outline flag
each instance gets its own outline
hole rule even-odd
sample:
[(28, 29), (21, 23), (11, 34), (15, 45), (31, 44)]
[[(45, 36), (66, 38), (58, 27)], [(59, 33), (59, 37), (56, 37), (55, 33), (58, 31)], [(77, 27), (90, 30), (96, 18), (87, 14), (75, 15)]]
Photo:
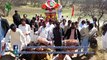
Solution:
[(58, 3), (58, 0), (55, 0), (56, 3)]
[(71, 15), (74, 16), (74, 5), (72, 5), (72, 10)]
[(12, 8), (12, 6), (10, 2), (7, 2), (5, 5), (5, 10), (8, 12), (10, 12)]

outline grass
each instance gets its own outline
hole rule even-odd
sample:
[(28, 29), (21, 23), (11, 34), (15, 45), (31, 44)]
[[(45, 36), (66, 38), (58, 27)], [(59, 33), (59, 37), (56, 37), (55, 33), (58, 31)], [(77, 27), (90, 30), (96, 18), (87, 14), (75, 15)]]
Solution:
[[(27, 14), (29, 19), (30, 19), (34, 16), (36, 15), (34, 14), (43, 14), (41, 15), (45, 16), (44, 12), (46, 11), (40, 8), (34, 7), (24, 6), (20, 6), (22, 7), (13, 7), (13, 8), (9, 14), (9, 16), (8, 17), (4, 17), (9, 21), (10, 24), (13, 23), (12, 15), (13, 16), (15, 10), (18, 10), (20, 15), (21, 15), (21, 18), (23, 14)], [(69, 17), (72, 21), (76, 21), (79, 16), (75, 16), (71, 17), (71, 8), (64, 8), (62, 12), (62, 15), (66, 17), (66, 16), (70, 16)], [(78, 11), (75, 11), (75, 15), (77, 12)], [(87, 17), (86, 16), (86, 18), (87, 18)], [(88, 18), (89, 18), (89, 17), (88, 16)]]

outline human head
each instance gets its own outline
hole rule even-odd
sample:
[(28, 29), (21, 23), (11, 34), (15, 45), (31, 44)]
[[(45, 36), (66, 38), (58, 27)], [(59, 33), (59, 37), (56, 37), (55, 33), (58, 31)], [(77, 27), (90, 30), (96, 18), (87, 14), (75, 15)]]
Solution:
[(37, 19), (35, 17), (31, 17), (33, 18), (31, 19), (35, 21)]
[(15, 32), (16, 32), (16, 30), (17, 26), (15, 24), (11, 24), (10, 27), (11, 30)]
[(35, 20), (33, 18), (31, 21), (32, 26), (33, 25), (35, 25)]
[(84, 19), (81, 23), (83, 25), (86, 23)]
[(107, 31), (107, 24), (104, 24), (102, 27), (102, 28), (103, 33), (102, 33), (104, 36)]
[(72, 20), (68, 20), (68, 25), (70, 26), (72, 22), (70, 21)]
[(64, 25), (66, 23), (66, 19), (64, 19), (62, 21)]
[(90, 31), (94, 26), (92, 23), (88, 25), (90, 26), (88, 27)]
[(62, 18), (64, 17), (63, 15)]
[(77, 29), (78, 27), (78, 22), (76, 20), (75, 25)]
[(91, 24), (90, 23), (90, 21), (86, 21), (87, 25)]
[(43, 22), (45, 20), (42, 18), (40, 18), (40, 22)]
[(24, 25), (26, 24), (26, 20), (25, 19), (21, 19), (21, 24)]
[(19, 11), (15, 10), (15, 14), (19, 13), (17, 12)]
[(23, 18), (27, 18), (27, 14), (23, 14)]
[(60, 23), (59, 22), (55, 22), (57, 28), (60, 28)]
[(72, 29), (75, 29), (75, 23), (73, 22), (71, 26)]

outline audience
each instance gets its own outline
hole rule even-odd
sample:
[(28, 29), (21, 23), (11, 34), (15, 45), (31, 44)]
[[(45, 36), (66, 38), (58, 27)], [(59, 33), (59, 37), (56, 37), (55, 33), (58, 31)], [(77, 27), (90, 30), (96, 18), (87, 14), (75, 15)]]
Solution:
[[(5, 36), (5, 43), (10, 43), (12, 48), (14, 45), (18, 45), (19, 50), (21, 51), (23, 48), (23, 46), (28, 46), (29, 43), (34, 42), (33, 44), (38, 44), (35, 46), (41, 46), (41, 44), (44, 46), (64, 46), (64, 44), (66, 44), (65, 46), (69, 45), (67, 44), (69, 41), (70, 45), (68, 46), (85, 46), (85, 48), (82, 48), (77, 50), (81, 51), (83, 49), (84, 52), (88, 51), (88, 46), (95, 46), (93, 45), (97, 46), (94, 44), (98, 44), (94, 41), (97, 41), (93, 38), (96, 38), (97, 34), (95, 33), (97, 33), (96, 22), (97, 21), (95, 17), (93, 17), (94, 24), (89, 21), (88, 19), (84, 20), (83, 21), (81, 17), (78, 18), (78, 21), (74, 22), (70, 21), (68, 15), (65, 19), (63, 15), (60, 22), (57, 22), (57, 20), (50, 19), (49, 18), (46, 22), (44, 17), (43, 19), (42, 13), (40, 16), (36, 14), (31, 20), (28, 19), (26, 14), (23, 14), (23, 18), (21, 19), (20, 15), (17, 10), (15, 10), (15, 14), (13, 16), (13, 22), (15, 23), (10, 25), (10, 29), (9, 30), (9, 25), (6, 19), (1, 18), (1, 15), (0, 18), (0, 42)], [(66, 54), (58, 54), (53, 57), (53, 59), (51, 56), (51, 59), (56, 60), (72, 60), (71, 58), (73, 54), (70, 55)], [(105, 38), (106, 36), (106, 28), (104, 25), (103, 30), (103, 43), (106, 44)], [(65, 50), (63, 51), (67, 51), (69, 50), (73, 52), (78, 49), (77, 48), (70, 48), (72, 49)], [(62, 51), (62, 49), (58, 49), (60, 48), (56, 49), (54, 50), (56, 51)], [(103, 49), (105, 50), (107, 49), (104, 44), (103, 47)], [(64, 41), (68, 41), (67, 43), (63, 43)], [(1, 49), (1, 41), (0, 43), (0, 51)], [(44, 48), (41, 49), (44, 50)], [(32, 50), (33, 49), (29, 50), (32, 51)], [(36, 51), (38, 50), (33, 50)], [(36, 56), (35, 54), (34, 56)]]

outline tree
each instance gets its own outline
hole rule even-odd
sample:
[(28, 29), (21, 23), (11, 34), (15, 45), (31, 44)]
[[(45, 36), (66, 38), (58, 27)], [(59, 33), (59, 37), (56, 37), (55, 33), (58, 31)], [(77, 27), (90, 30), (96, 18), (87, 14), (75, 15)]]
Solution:
[(9, 2), (13, 1), (11, 0), (0, 0), (0, 15), (4, 16), (8, 15), (9, 11), (10, 13), (11, 7)]
[(96, 16), (98, 25), (98, 29), (99, 31), (100, 21), (101, 19), (106, 12), (107, 10), (107, 6), (106, 8), (107, 4), (106, 5), (107, 1), (105, 0), (84, 0), (82, 4), (81, 3), (79, 10), (80, 8), (80, 13), (81, 11), (84, 16), (88, 16), (93, 17), (91, 16)]

